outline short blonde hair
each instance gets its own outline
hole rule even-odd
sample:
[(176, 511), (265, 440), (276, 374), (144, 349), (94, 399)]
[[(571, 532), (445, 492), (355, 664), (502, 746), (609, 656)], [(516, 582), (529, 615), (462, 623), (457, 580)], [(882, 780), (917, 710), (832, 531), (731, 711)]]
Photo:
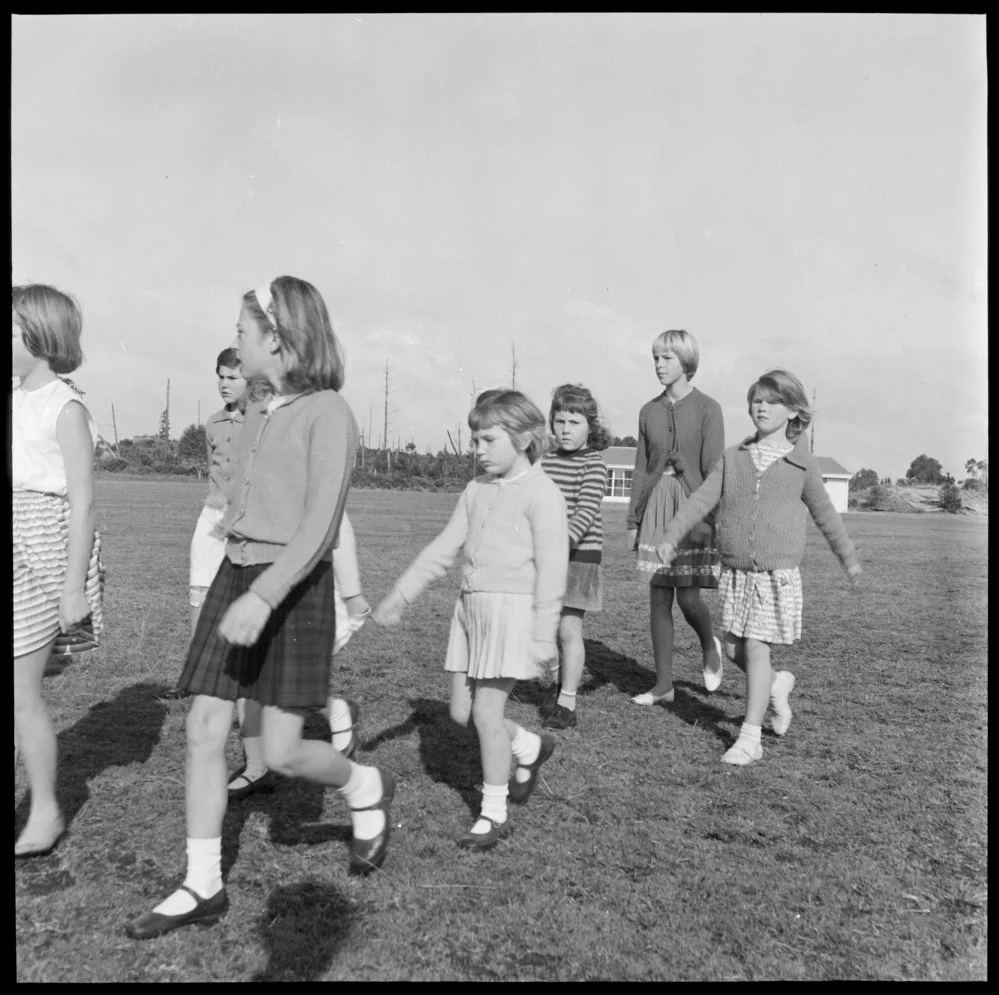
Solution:
[(496, 425), (501, 426), (511, 436), (517, 449), (525, 453), (533, 465), (549, 448), (548, 430), (545, 418), (539, 408), (522, 393), (515, 390), (493, 389), (481, 392), (468, 416), (468, 423), (473, 432)]
[(781, 369), (775, 369), (764, 374), (751, 385), (747, 393), (747, 405), (750, 410), (755, 396), (759, 393), (767, 401), (780, 403), (796, 412), (795, 416), (788, 422), (786, 434), (789, 441), (795, 442), (805, 431), (812, 421), (813, 412), (809, 405), (806, 391), (802, 383), (793, 374)]
[(290, 276), (280, 276), (269, 284), (273, 304), (272, 311), (276, 329), (261, 308), (255, 291), (248, 291), (243, 298), (244, 306), (263, 332), (274, 331), (280, 341), (286, 385), (296, 391), (332, 389), (339, 392), (345, 381), (345, 366), (342, 348), (333, 330), (324, 300), (315, 287), (306, 281)]
[(32, 355), (45, 360), (54, 373), (67, 374), (77, 369), (84, 359), (80, 341), (82, 330), (82, 313), (79, 303), (71, 296), (47, 285), (33, 284), (12, 287), (12, 309), (26, 347)]
[(653, 356), (658, 351), (670, 351), (676, 354), (680, 361), (688, 381), (696, 374), (699, 364), (699, 351), (696, 341), (687, 331), (680, 329), (674, 329), (661, 332), (655, 340), (652, 347)]

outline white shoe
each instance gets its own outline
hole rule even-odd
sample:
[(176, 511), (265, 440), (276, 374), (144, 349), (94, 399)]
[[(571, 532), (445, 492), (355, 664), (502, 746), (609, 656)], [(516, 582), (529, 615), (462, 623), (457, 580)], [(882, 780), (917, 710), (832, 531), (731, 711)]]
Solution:
[(792, 713), (789, 703), (789, 696), (795, 686), (795, 677), (790, 671), (778, 671), (771, 689), (770, 703), (774, 713), (771, 723), (772, 730), (776, 735), (783, 736), (787, 732), (792, 720)]
[(740, 736), (729, 750), (721, 758), (722, 762), (735, 765), (744, 766), (763, 758), (763, 752), (761, 744), (752, 741), (745, 737)]
[(722, 647), (719, 639), (714, 636), (714, 644), (719, 657), (719, 663), (717, 671), (712, 672), (706, 666), (702, 671), (703, 684), (708, 692), (713, 692), (717, 690), (721, 683), (723, 674), (723, 664)]
[(338, 618), (334, 649), (334, 654), (340, 652), (350, 640), (363, 626), (372, 613), (370, 606), (362, 615), (354, 615), (344, 612), (346, 619)]
[(672, 704), (675, 699), (675, 691), (673, 690), (663, 695), (655, 695), (650, 692), (646, 692), (633, 697), (631, 702), (641, 705)]

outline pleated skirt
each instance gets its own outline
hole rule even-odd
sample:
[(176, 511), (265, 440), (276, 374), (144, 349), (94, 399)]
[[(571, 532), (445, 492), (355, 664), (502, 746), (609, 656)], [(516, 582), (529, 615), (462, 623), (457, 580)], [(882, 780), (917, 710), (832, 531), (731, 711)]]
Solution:
[(70, 504), (65, 498), (39, 492), (14, 490), (12, 494), (13, 601), (13, 651), (15, 658), (37, 651), (55, 640), (54, 652), (81, 652), (95, 648), (103, 631), (103, 601), (104, 573), (100, 555), (100, 536), (95, 530), (84, 590), (91, 613), (83, 625), (69, 633), (60, 633), (59, 607), (64, 585), (69, 542)]
[(513, 678), (519, 680), (543, 679), (546, 675), (545, 667), (531, 663), (530, 648), (533, 625), (533, 595), (483, 592), (462, 592), (453, 611), (444, 669), (449, 672), (466, 672), (470, 679)]
[(230, 646), (218, 634), (218, 625), (230, 605), (250, 589), (250, 585), (269, 565), (236, 566), (225, 557), (207, 594), (178, 684), (179, 689), (228, 700), (247, 698), (263, 704), (285, 708), (310, 708), (323, 706), (327, 698), (336, 625), (332, 563), (322, 560), (272, 613), (257, 643), (249, 647)]

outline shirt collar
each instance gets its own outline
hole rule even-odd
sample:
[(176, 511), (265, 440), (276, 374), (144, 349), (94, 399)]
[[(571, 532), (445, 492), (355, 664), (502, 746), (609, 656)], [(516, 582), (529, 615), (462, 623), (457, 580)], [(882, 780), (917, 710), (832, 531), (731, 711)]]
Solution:
[[(807, 469), (810, 452), (806, 436), (803, 432), (791, 450), (782, 457), (786, 461), (802, 469)], [(749, 446), (758, 440), (755, 433), (742, 441), (738, 447), (739, 451), (748, 451)]]

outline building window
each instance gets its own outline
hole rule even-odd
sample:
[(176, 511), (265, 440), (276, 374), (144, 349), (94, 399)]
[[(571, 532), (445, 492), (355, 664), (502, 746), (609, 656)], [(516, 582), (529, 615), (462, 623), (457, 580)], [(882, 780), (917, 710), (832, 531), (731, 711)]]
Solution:
[(630, 498), (633, 469), (615, 468), (611, 467), (608, 472), (606, 497), (625, 498)]

